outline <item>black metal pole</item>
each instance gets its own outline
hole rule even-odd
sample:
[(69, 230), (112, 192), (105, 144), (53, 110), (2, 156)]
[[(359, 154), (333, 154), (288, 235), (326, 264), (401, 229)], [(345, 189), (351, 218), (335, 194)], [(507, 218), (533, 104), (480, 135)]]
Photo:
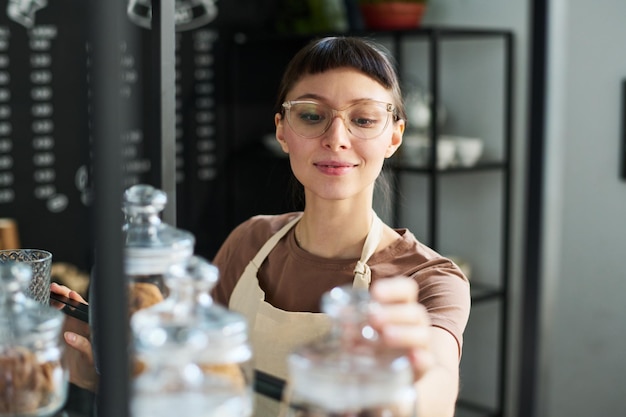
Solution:
[(439, 116), (438, 113), (440, 88), (439, 84), (440, 76), (440, 51), (442, 36), (438, 30), (432, 30), (429, 35), (429, 69), (430, 89), (432, 97), (432, 101), (430, 105), (430, 134), (430, 173), (428, 183), (429, 188), (428, 221), (430, 225), (429, 246), (435, 250), (440, 250), (439, 246), (439, 212), (438, 214), (440, 192), (439, 188), (438, 161), (438, 156), (439, 130), (437, 121)]
[(544, 170), (544, 148), (545, 140), (547, 65), (548, 19), (549, 0), (533, 0), (531, 6), (531, 32), (530, 67), (529, 128), (528, 137), (529, 151), (527, 165), (527, 201), (526, 212), (525, 267), (522, 284), (522, 304), (521, 345), (518, 417), (534, 417), (537, 413), (536, 405), (539, 359), (539, 333), (540, 327), (542, 243), (541, 237), (543, 219), (542, 215)]
[(505, 110), (503, 134), (504, 138), (504, 158), (505, 164), (502, 188), (503, 192), (502, 245), (501, 250), (501, 287), (504, 299), (500, 306), (501, 311), (500, 326), (500, 354), (499, 365), (498, 408), (501, 415), (506, 415), (505, 408), (507, 403), (508, 385), (507, 375), (508, 365), (509, 316), (510, 302), (510, 250), (511, 220), (512, 176), (512, 147), (514, 106), (513, 99), (514, 77), (514, 45), (512, 33), (505, 33), (504, 38), (504, 65), (505, 71), (504, 86), (504, 106)]
[(167, 193), (168, 203), (163, 212), (163, 220), (172, 226), (176, 226), (176, 185), (175, 100), (175, 5), (174, 0), (152, 0), (152, 22), (151, 43), (153, 78), (152, 90), (151, 113), (153, 115), (156, 137), (151, 139), (158, 140), (160, 144), (160, 149), (157, 186)]
[(128, 325), (128, 310), (118, 306), (126, 306), (126, 286), (123, 270), (123, 251), (121, 199), (123, 190), (123, 169), (121, 135), (124, 124), (123, 116), (128, 113), (121, 108), (120, 45), (125, 36), (121, 21), (124, 9), (122, 3), (114, 1), (93, 1), (91, 5), (92, 51), (92, 113), (94, 201), (93, 206), (93, 230), (95, 238), (95, 261), (92, 282), (93, 331), (97, 336), (94, 347), (98, 355), (99, 369), (101, 373), (96, 405), (98, 417), (125, 417), (129, 415), (129, 400)]

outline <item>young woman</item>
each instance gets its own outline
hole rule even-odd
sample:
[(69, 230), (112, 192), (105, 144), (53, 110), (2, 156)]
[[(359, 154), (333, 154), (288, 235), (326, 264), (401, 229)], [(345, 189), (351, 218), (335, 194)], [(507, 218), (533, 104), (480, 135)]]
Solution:
[(244, 314), (249, 320), (258, 369), (284, 378), (286, 374), (286, 354), (296, 346), (317, 337), (327, 330), (326, 317), (319, 312), (321, 295), (335, 286), (349, 284), (371, 288), (372, 297), (385, 306), (371, 319), (389, 345), (407, 349), (414, 367), (420, 416), (453, 416), (458, 389), (462, 336), (470, 310), (469, 284), (458, 267), (422, 244), (406, 229), (393, 229), (381, 222), (372, 208), (375, 183), (381, 172), (385, 158), (391, 157), (401, 144), (406, 120), (398, 79), (392, 61), (380, 46), (363, 39), (347, 37), (332, 37), (311, 42), (294, 57), (286, 70), (279, 91), (275, 120), (277, 141), (288, 156), (293, 173), (304, 189), (305, 205), (303, 212), (253, 217), (236, 228), (227, 239), (212, 262), (220, 268), (220, 278), (214, 293), (216, 300)]
[[(346, 284), (370, 289), (373, 299), (382, 306), (371, 319), (387, 345), (406, 349), (414, 370), (419, 416), (453, 416), (458, 392), (462, 337), (470, 311), (469, 283), (458, 267), (421, 243), (406, 229), (394, 229), (382, 223), (372, 208), (375, 183), (380, 174), (385, 160), (393, 155), (401, 144), (406, 121), (398, 79), (392, 61), (381, 47), (367, 40), (353, 37), (330, 37), (311, 42), (293, 58), (285, 72), (279, 92), (275, 117), (276, 139), (289, 158), (293, 173), (304, 189), (304, 211), (271, 216), (256, 216), (238, 226), (226, 240), (213, 261), (220, 271), (220, 278), (213, 294), (217, 301), (245, 315), (249, 321), (257, 368), (280, 377), (286, 377), (286, 355), (291, 349), (324, 333), (328, 327), (327, 319), (320, 311), (321, 295), (334, 287)], [(86, 338), (69, 331), (65, 340), (89, 360), (92, 348)], [(77, 375), (72, 378), (84, 385), (93, 383), (88, 377)], [(52, 288), (58, 292), (69, 293), (67, 288)]]

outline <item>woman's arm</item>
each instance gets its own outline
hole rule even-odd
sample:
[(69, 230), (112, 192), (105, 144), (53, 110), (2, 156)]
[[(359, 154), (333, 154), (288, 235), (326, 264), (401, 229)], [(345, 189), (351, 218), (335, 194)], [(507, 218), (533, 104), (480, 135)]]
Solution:
[(459, 364), (460, 354), (457, 341), (448, 331), (431, 325), (427, 310), (417, 302), (418, 286), (414, 280), (401, 277), (377, 280), (371, 286), (372, 298), (382, 305), (372, 316), (372, 325), (378, 329), (385, 342), (390, 346), (408, 349), (408, 355), (413, 365), (416, 380), (418, 416), (423, 417), (453, 417), (459, 386)]

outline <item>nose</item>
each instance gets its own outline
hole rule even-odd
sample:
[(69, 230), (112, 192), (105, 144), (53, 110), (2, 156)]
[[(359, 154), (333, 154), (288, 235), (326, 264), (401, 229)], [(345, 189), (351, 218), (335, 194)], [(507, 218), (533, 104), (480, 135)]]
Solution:
[(342, 114), (335, 114), (326, 132), (324, 133), (322, 142), (324, 146), (332, 150), (346, 149), (350, 148), (351, 143), (350, 138), (351, 133), (348, 131), (348, 127), (344, 119)]

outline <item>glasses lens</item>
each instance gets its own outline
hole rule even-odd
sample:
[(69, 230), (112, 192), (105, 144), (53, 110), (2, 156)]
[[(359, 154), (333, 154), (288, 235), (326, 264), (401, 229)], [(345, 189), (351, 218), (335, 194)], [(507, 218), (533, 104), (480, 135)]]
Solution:
[[(364, 139), (371, 139), (380, 135), (385, 129), (391, 116), (387, 104), (376, 102), (359, 102), (339, 112), (348, 131), (355, 136)], [(297, 135), (307, 138), (317, 138), (325, 133), (335, 116), (332, 109), (322, 104), (313, 102), (290, 102), (290, 106), (287, 111), (287, 118), (290, 125)]]
[(365, 139), (369, 139), (377, 137), (383, 132), (387, 125), (391, 114), (387, 109), (386, 105), (382, 103), (372, 102), (358, 103), (346, 110), (346, 116), (344, 120), (347, 122), (348, 130), (356, 136)]
[(318, 103), (301, 102), (303, 103), (291, 103), (291, 106), (287, 113), (288, 120), (293, 130), (299, 135), (308, 138), (314, 138), (322, 135), (325, 131), (331, 119), (331, 110)]

